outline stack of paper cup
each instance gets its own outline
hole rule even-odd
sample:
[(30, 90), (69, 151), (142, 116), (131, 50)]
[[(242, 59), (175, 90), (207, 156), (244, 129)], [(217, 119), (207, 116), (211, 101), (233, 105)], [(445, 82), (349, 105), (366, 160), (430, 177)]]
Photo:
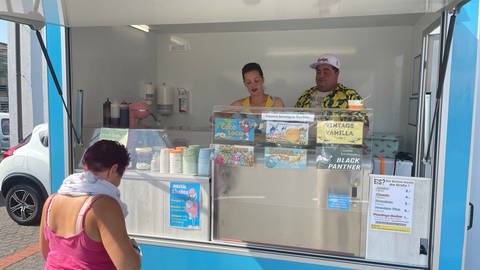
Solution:
[(160, 151), (160, 169), (159, 167), (160, 173), (164, 173), (168, 174), (169, 172), (169, 155), (170, 149), (168, 148), (162, 148)]
[(206, 176), (210, 176), (211, 163), (210, 160), (211, 149), (209, 148), (202, 148), (199, 150), (198, 161), (198, 175)]
[(183, 174), (192, 175), (196, 175), (197, 173), (197, 162), (198, 158), (199, 146), (197, 145), (191, 145), (183, 151), (183, 162), (182, 164)]
[(182, 152), (181, 150), (171, 149), (169, 155), (169, 173), (172, 174), (178, 174), (182, 173)]

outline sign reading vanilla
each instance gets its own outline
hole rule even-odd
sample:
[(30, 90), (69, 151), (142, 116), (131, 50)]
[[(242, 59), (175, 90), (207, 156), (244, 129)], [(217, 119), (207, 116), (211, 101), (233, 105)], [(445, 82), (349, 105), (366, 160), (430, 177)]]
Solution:
[(355, 121), (317, 121), (317, 143), (322, 144), (342, 144), (361, 145), (363, 142), (363, 122)]

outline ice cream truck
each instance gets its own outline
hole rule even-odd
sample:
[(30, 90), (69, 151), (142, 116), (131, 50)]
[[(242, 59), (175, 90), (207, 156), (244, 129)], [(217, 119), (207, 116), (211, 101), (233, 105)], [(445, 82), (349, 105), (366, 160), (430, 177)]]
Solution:
[[(10, 141), (15, 145), (36, 123), (49, 122), (50, 177), (43, 188), (48, 193), (55, 193), (66, 176), (81, 169), (81, 155), (87, 146), (100, 139), (117, 140), (128, 147), (132, 160), (119, 186), (122, 200), (128, 205), (127, 232), (141, 245), (143, 269), (478, 269), (480, 261), (475, 255), (480, 237), (479, 220), (474, 207), (479, 205), (480, 173), (479, 137), (480, 131), (479, 59), (479, 1), (431, 0), (352, 1), (332, 0), (271, 1), (263, 0), (215, 1), (169, 1), (165, 0), (125, 1), (6, 1), (0, 2), (0, 19), (7, 21), (8, 43), (8, 90), (10, 113)], [(294, 107), (299, 96), (314, 85), (316, 73), (310, 66), (323, 54), (335, 55), (339, 62), (339, 82), (358, 93), (363, 101), (350, 107), (328, 108), (324, 106)], [(284, 107), (230, 106), (232, 101), (249, 95), (241, 69), (248, 62), (259, 63), (263, 69), (264, 90), (270, 97), (283, 99)]]

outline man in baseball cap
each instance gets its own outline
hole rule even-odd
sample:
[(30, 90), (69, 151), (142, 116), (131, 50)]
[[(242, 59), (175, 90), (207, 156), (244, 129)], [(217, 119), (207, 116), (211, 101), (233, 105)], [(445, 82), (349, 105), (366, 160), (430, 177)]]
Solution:
[(304, 91), (302, 95), (298, 99), (294, 107), (310, 108), (312, 107), (335, 108), (348, 108), (348, 100), (362, 100), (361, 96), (354, 90), (346, 87), (337, 81), (340, 73), (340, 61), (337, 56), (330, 54), (324, 54), (317, 58), (315, 62), (310, 65), (310, 67), (316, 70), (316, 86)]

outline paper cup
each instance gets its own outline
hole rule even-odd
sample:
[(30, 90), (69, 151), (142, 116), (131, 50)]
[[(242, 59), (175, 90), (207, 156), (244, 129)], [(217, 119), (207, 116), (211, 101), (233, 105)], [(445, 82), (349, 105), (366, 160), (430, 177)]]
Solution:
[(364, 109), (364, 100), (348, 100), (348, 108), (351, 109)]

